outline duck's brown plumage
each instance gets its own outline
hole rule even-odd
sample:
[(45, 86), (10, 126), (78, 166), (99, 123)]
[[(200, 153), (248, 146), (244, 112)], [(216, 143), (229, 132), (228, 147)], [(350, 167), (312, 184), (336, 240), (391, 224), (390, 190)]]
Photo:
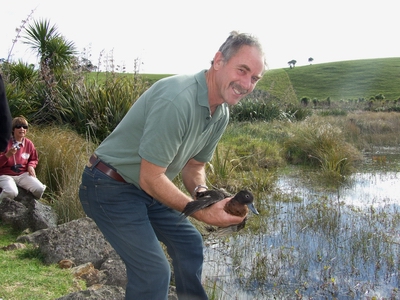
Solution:
[[(223, 190), (209, 190), (205, 191), (196, 193), (196, 200), (189, 202), (186, 206), (182, 213), (187, 217), (188, 216), (201, 209), (203, 209), (216, 203), (228, 197), (231, 197), (232, 195)], [(244, 217), (248, 212), (249, 208), (255, 214), (259, 214), (253, 204), (253, 195), (248, 191), (244, 190), (239, 192), (229, 201), (225, 204), (224, 210), (228, 213), (232, 215)], [(207, 231), (217, 237), (221, 237), (238, 231), (244, 228), (247, 220), (247, 216), (241, 223), (234, 225), (226, 227), (220, 227), (208, 226)]]
[(187, 204), (182, 212), (185, 216), (189, 216), (196, 212), (197, 211), (205, 208), (212, 205), (217, 202), (221, 201), (227, 197), (222, 191), (218, 190), (206, 190), (208, 191), (197, 192), (196, 195), (196, 200), (192, 201)]

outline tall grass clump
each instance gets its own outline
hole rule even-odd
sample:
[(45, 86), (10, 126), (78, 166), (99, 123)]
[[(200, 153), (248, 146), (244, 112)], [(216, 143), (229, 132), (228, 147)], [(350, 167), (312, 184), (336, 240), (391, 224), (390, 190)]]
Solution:
[(90, 156), (94, 149), (94, 145), (80, 136), (75, 132), (66, 128), (53, 126), (41, 127), (35, 128), (33, 125), (29, 133), (29, 137), (34, 143), (38, 151), (39, 159), (39, 163), (37, 169), (37, 176), (47, 187), (44, 198), (54, 209), (58, 216), (60, 224), (85, 216), (80, 203), (78, 195), (82, 172)]
[(360, 159), (360, 153), (354, 146), (346, 142), (344, 132), (339, 128), (325, 122), (320, 118), (311, 118), (305, 121), (293, 124), (291, 136), (285, 141), (284, 146), (287, 159), (294, 164), (309, 164), (319, 166), (323, 174), (329, 177), (340, 178), (340, 177), (351, 173), (354, 162)]
[(397, 147), (400, 142), (400, 138), (398, 134), (400, 130), (400, 115), (395, 112), (352, 112), (344, 116), (327, 116), (323, 117), (324, 122), (331, 124), (332, 126), (340, 128), (344, 135), (346, 141), (354, 146), (361, 151), (372, 151), (376, 147)]
[(280, 102), (279, 99), (273, 97), (265, 92), (259, 91), (255, 91), (236, 105), (230, 107), (230, 117), (232, 121), (242, 122), (245, 121), (263, 121), (267, 122), (275, 120), (294, 121), (298, 121), (304, 119), (312, 114), (311, 110), (301, 106), (297, 102), (296, 104)]
[(245, 99), (238, 103), (237, 105), (230, 107), (230, 111), (231, 119), (238, 122), (245, 121), (254, 121), (259, 120), (270, 121), (276, 119), (278, 119), (281, 113), (281, 109), (277, 104), (256, 99)]

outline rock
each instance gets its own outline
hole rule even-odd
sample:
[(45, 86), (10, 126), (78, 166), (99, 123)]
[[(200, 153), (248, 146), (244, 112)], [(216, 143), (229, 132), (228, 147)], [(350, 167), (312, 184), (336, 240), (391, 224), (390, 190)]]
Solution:
[[(86, 290), (82, 291), (74, 292), (60, 298), (55, 300), (85, 300), (89, 299), (96, 300), (125, 300), (125, 290), (121, 287), (105, 285), (101, 285), (99, 286), (94, 286)], [(168, 295), (168, 300), (178, 300), (175, 287), (171, 286), (170, 287)]]
[(58, 266), (62, 269), (69, 269), (75, 267), (75, 263), (71, 260), (67, 259), (63, 259), (58, 262)]
[(89, 262), (89, 263), (84, 264), (79, 266), (72, 269), (72, 271), (74, 275), (77, 279), (83, 280), (86, 282), (86, 286), (90, 287), (96, 285), (101, 284), (102, 281), (106, 281), (103, 279), (107, 276), (104, 273), (96, 269), (95, 269), (93, 264)]
[(105, 280), (102, 284), (118, 286), (126, 288), (127, 282), (126, 268), (125, 264), (116, 252), (112, 252), (108, 258), (104, 262), (99, 269), (106, 275)]
[(125, 291), (122, 287), (110, 286), (104, 285), (97, 289), (89, 289), (82, 291), (72, 293), (57, 299), (58, 300), (125, 300)]
[(28, 191), (18, 186), (18, 195), (12, 200), (14, 200), (21, 203), (28, 208), (30, 208), (36, 199), (31, 192)]
[(32, 209), (30, 209), (28, 214), (28, 218), (30, 221), (30, 227), (33, 231), (37, 231), (37, 230), (49, 228), (57, 226), (57, 220), (58, 220), (57, 216), (50, 206), (45, 205), (36, 200), (35, 200), (33, 204)]
[(5, 197), (0, 204), (0, 218), (4, 224), (11, 225), (14, 229), (19, 230), (23, 230), (29, 227), (28, 210), (23, 204)]
[(82, 218), (58, 226), (53, 228), (43, 229), (35, 232), (31, 234), (18, 237), (17, 242), (29, 243), (37, 245), (44, 257), (45, 263), (50, 264), (57, 263), (61, 260), (66, 259), (72, 260), (76, 265), (80, 265), (89, 262), (93, 263), (96, 268), (100, 268), (104, 261), (109, 257), (111, 252), (115, 251), (106, 240), (94, 222), (89, 218)]
[(13, 200), (6, 198), (0, 203), (0, 218), (3, 222), (3, 223), (11, 225), (15, 230), (23, 230), (28, 229), (32, 231), (36, 231), (42, 229), (49, 228), (57, 226), (57, 216), (50, 206), (45, 205), (35, 199), (31, 193), (19, 187), (19, 195)]
[(178, 298), (176, 292), (176, 288), (175, 286), (171, 286), (169, 287), (168, 300), (178, 300)]
[(17, 196), (14, 200), (19, 202), (23, 204), (24, 206), (28, 208), (28, 213), (27, 217), (29, 221), (29, 227), (32, 231), (36, 231), (42, 229), (49, 228), (57, 226), (58, 219), (56, 214), (50, 206), (43, 204), (35, 199), (32, 193), (29, 192), (22, 188), (18, 187), (19, 192)]
[[(92, 219), (86, 217), (63, 224), (55, 227), (39, 230), (30, 234), (24, 235), (17, 238), (17, 242), (34, 244), (38, 247), (43, 256), (45, 264), (57, 264), (61, 267), (70, 268), (75, 277), (79, 279), (84, 280), (89, 288), (83, 291), (75, 292), (58, 299), (59, 300), (86, 300), (90, 299), (103, 300), (114, 300), (125, 299), (125, 290), (127, 283), (126, 267), (120, 257), (106, 240)], [(170, 287), (168, 298), (170, 300), (178, 300), (174, 287)]]
[(5, 251), (11, 251), (19, 249), (25, 249), (26, 247), (26, 245), (21, 243), (14, 243), (9, 245), (8, 245), (1, 248), (2, 249)]

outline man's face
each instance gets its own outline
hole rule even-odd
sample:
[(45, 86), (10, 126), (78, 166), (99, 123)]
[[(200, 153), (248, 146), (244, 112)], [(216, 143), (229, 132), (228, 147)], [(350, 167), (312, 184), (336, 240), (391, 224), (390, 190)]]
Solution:
[(236, 104), (247, 95), (252, 92), (258, 82), (261, 78), (264, 71), (264, 57), (256, 47), (246, 46), (242, 46), (236, 54), (227, 62), (223, 60), (222, 53), (219, 60), (213, 62), (217, 64), (215, 67), (218, 71), (218, 78), (217, 78), (219, 89), (220, 97), (225, 104), (234, 105)]

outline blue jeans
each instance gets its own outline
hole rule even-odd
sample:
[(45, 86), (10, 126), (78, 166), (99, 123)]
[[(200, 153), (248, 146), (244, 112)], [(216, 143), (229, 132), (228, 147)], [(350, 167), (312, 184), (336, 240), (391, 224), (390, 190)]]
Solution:
[(133, 185), (116, 181), (95, 168), (86, 167), (82, 176), (82, 182), (79, 192), (81, 203), (87, 216), (93, 219), (106, 238), (126, 264), (128, 283), (126, 289), (126, 299), (161, 300), (167, 299), (171, 272), (169, 263), (161, 246), (160, 241), (167, 247), (167, 251), (172, 260), (176, 288), (179, 299), (208, 299), (206, 294), (201, 284), (201, 277), (203, 261), (203, 243), (201, 235), (191, 222), (181, 216), (179, 212), (167, 207)]

